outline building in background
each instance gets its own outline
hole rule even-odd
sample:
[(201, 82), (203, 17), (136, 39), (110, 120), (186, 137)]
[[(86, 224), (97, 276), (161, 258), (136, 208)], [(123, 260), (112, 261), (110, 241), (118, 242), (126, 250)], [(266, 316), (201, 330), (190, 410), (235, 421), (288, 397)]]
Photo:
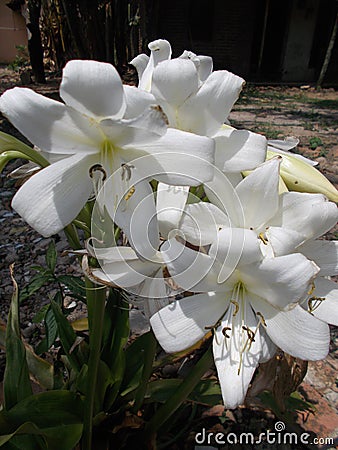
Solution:
[(10, 63), (14, 61), (18, 53), (17, 46), (27, 46), (28, 43), (27, 38), (27, 31), (24, 17), (19, 12), (15, 12), (7, 6), (8, 0), (0, 0), (0, 63)]
[[(153, 36), (168, 39), (172, 44), (176, 56), (186, 49), (190, 49), (196, 53), (213, 55), (216, 70), (225, 68), (238, 74), (251, 81), (268, 82), (315, 82), (318, 78), (323, 63), (337, 15), (337, 0), (184, 0), (171, 0), (166, 2), (159, 2), (158, 24)], [(338, 39), (337, 37), (332, 53), (324, 83), (338, 85)]]

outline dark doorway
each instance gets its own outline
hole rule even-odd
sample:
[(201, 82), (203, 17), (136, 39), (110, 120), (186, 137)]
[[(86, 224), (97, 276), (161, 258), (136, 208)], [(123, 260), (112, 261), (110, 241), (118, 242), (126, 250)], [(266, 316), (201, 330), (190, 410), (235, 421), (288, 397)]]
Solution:
[(277, 1), (271, 0), (256, 0), (256, 9), (255, 26), (251, 64), (250, 79), (258, 81), (277, 81), (281, 79), (282, 71), (282, 66), (291, 8), (292, 0)]

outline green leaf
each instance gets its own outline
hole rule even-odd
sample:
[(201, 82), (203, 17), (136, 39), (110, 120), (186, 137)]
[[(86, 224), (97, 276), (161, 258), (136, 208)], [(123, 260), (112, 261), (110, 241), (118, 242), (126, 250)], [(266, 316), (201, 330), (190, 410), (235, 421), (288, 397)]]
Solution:
[(44, 317), (45, 333), (46, 337), (45, 338), (37, 347), (37, 353), (40, 354), (48, 351), (50, 348), (54, 343), (58, 335), (58, 326), (52, 309), (50, 305), (49, 306)]
[(104, 317), (103, 343), (102, 356), (102, 360), (106, 363), (110, 370), (112, 380), (112, 384), (108, 390), (105, 402), (105, 410), (109, 410), (112, 406), (119, 392), (125, 371), (125, 365), (126, 361), (125, 354), (125, 348), (129, 335), (129, 306), (123, 299), (119, 291), (112, 289), (109, 294), (108, 300), (106, 304), (106, 313)]
[[(220, 387), (216, 381), (212, 380), (201, 380), (189, 395), (187, 399), (194, 402), (213, 406), (219, 404), (222, 398)], [(148, 384), (148, 386), (145, 398), (148, 403), (158, 402), (163, 403), (167, 401), (176, 391), (183, 381), (180, 379), (159, 379), (161, 380), (156, 380)]]
[[(6, 152), (15, 151), (22, 153), (21, 157), (28, 159), (31, 161), (35, 162), (42, 167), (47, 167), (50, 163), (44, 158), (40, 152), (30, 147), (26, 144), (14, 137), (6, 133), (0, 131), (0, 146), (1, 148), (0, 153), (3, 154)], [(19, 156), (13, 156), (16, 158)]]
[(26, 286), (21, 290), (19, 298), (20, 302), (20, 303), (28, 298), (34, 293), (40, 289), (43, 285), (49, 282), (53, 282), (54, 278), (48, 273), (44, 273), (42, 274), (38, 274), (34, 275)]
[(201, 403), (205, 404), (209, 406), (214, 406), (219, 404), (222, 402), (222, 398), (221, 389), (219, 383), (215, 380), (211, 380), (207, 379), (205, 380), (201, 380), (193, 390), (190, 394), (188, 398), (193, 401), (197, 403)]
[(53, 272), (53, 275), (55, 270), (57, 259), (57, 252), (54, 240), (51, 240), (46, 252), (46, 263), (52, 274)]
[(76, 334), (68, 321), (63, 314), (59, 305), (55, 302), (51, 300), (51, 307), (54, 314), (55, 320), (57, 324), (58, 332), (59, 337), (64, 351), (73, 369), (77, 372), (81, 371), (81, 367), (85, 361), (81, 358), (81, 354), (76, 346), (74, 347), (77, 338)]
[(23, 400), (7, 412), (0, 412), (0, 444), (9, 440), (15, 435), (35, 435), (43, 437), (47, 444), (46, 448), (50, 450), (72, 450), (79, 441), (82, 433), (82, 424), (83, 406), (81, 398), (72, 392), (61, 390), (57, 391), (51, 391), (33, 395)]
[(85, 282), (79, 277), (74, 276), (70, 275), (62, 275), (57, 278), (57, 280), (66, 286), (76, 298), (82, 300), (86, 297), (86, 293)]
[(145, 353), (148, 347), (151, 340), (151, 331), (140, 336), (127, 347), (126, 352), (126, 367), (122, 385), (122, 389), (121, 396), (123, 396), (136, 389), (137, 389), (141, 382), (145, 359)]
[[(54, 382), (53, 380), (54, 374), (54, 370), (53, 365), (38, 356), (30, 345), (24, 342), (24, 344), (26, 351), (26, 359), (29, 371), (30, 374), (41, 387), (48, 390), (53, 389)], [(4, 324), (0, 324), (0, 348), (6, 351), (5, 339), (6, 341), (6, 328)]]
[(40, 323), (44, 321), (45, 317), (47, 312), (51, 305), (47, 304), (43, 306), (42, 306), (40, 310), (36, 313), (32, 320), (33, 323)]
[(8, 323), (6, 331), (6, 339), (5, 343), (6, 347), (6, 366), (4, 376), (4, 405), (7, 410), (12, 407), (21, 400), (32, 394), (32, 392), (26, 358), (26, 351), (22, 341), (20, 332), (19, 315), (18, 288), (13, 273), (13, 265), (10, 268), (13, 285), (13, 294), (8, 319)]

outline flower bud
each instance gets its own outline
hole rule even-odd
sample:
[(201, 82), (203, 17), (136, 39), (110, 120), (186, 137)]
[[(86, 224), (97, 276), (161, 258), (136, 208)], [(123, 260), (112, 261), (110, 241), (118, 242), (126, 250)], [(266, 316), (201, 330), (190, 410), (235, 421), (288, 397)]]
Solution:
[[(291, 154), (286, 154), (284, 153), (280, 155), (282, 158), (282, 162), (280, 168), (280, 174), (284, 181), (288, 189), (292, 191), (312, 193), (320, 193), (325, 195), (330, 201), (338, 202), (338, 191), (325, 176), (311, 165)], [(269, 150), (267, 152), (267, 159), (270, 159), (275, 156), (277, 152)]]

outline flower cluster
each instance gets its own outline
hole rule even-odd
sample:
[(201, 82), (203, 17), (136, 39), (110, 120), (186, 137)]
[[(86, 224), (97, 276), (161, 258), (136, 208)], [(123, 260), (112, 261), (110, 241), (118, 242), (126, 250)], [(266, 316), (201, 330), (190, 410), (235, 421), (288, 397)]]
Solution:
[[(29, 224), (44, 236), (53, 235), (81, 216), (86, 203), (96, 201), (91, 214), (91, 238), (87, 243), (87, 251), (99, 261), (100, 267), (85, 267), (86, 274), (96, 282), (116, 286), (143, 297), (153, 332), (165, 351), (176, 352), (189, 348), (206, 335), (213, 333), (213, 352), (225, 406), (232, 409), (243, 402), (256, 367), (274, 355), (277, 347), (294, 356), (306, 360), (317, 360), (325, 357), (329, 347), (329, 322), (338, 325), (337, 286), (329, 277), (338, 273), (338, 242), (318, 239), (337, 223), (337, 210), (337, 191), (312, 165), (288, 152), (298, 142), (282, 141), (268, 142), (264, 136), (245, 130), (237, 130), (229, 125), (228, 116), (244, 84), (243, 79), (225, 70), (213, 71), (212, 58), (185, 51), (179, 58), (171, 58), (171, 45), (163, 39), (149, 43), (150, 57), (142, 53), (131, 62), (138, 69), (139, 87), (125, 86), (113, 66), (93, 61), (70, 61), (64, 69), (60, 92), (63, 103), (48, 99), (28, 89), (18, 88), (5, 92), (0, 99), (0, 110), (38, 149), (51, 163), (31, 177), (18, 191), (11, 205)], [(298, 192), (289, 191), (295, 178)], [(121, 230), (123, 239), (116, 239)]]

